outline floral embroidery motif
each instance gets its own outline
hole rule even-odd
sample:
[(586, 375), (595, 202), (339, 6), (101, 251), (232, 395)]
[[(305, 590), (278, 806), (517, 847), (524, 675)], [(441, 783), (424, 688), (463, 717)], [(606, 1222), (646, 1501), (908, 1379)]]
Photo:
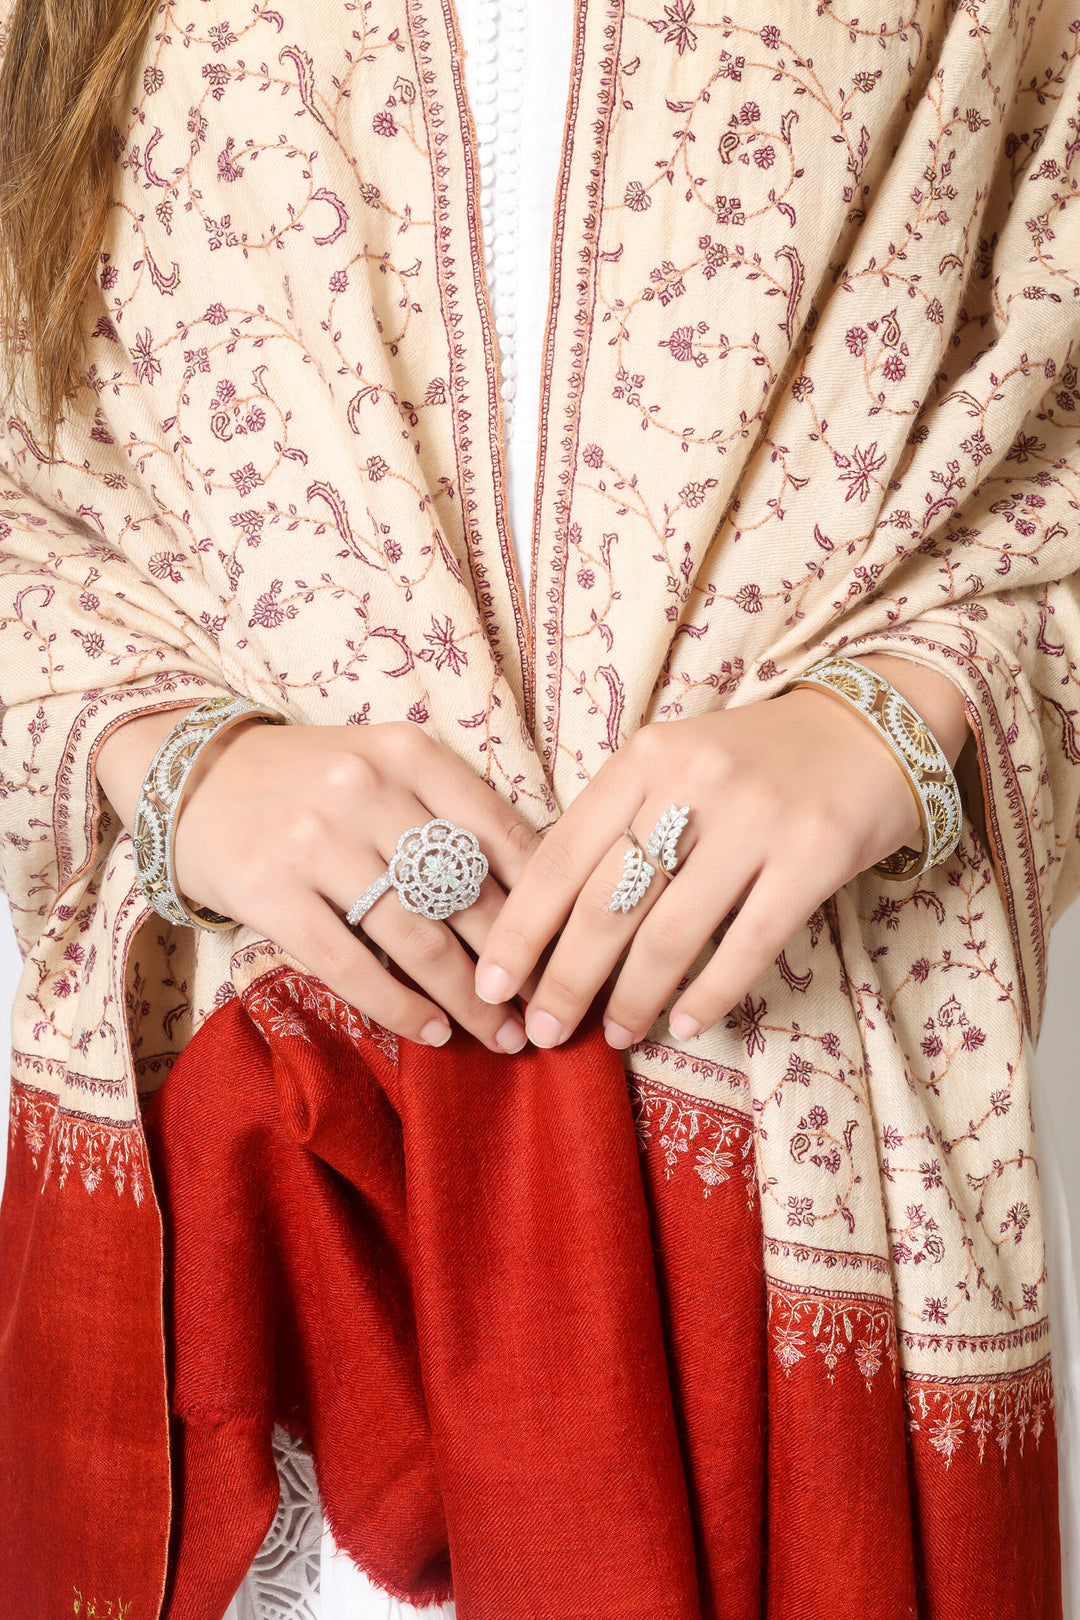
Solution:
[(398, 1055), (397, 1036), (354, 1008), (350, 1003), (311, 977), (290, 970), (278, 970), (256, 980), (242, 996), (246, 1010), (268, 1039), (297, 1038), (310, 1042), (307, 1020), (301, 1014), (312, 1014), (358, 1046), (366, 1040), (372, 1041), (385, 1056), (396, 1062)]
[(830, 1384), (841, 1358), (850, 1353), (869, 1387), (882, 1366), (888, 1364), (894, 1382), (899, 1372), (893, 1301), (867, 1294), (829, 1293), (816, 1289), (796, 1290), (770, 1281), (768, 1288), (768, 1336), (770, 1348), (787, 1375), (812, 1354), (820, 1355)]
[(1000, 1449), (1002, 1461), (1006, 1461), (1013, 1441), (1021, 1457), (1029, 1435), (1037, 1447), (1044, 1429), (1051, 1420), (1055, 1409), (1051, 1362), (1048, 1355), (1033, 1366), (1015, 1374), (994, 1375), (982, 1379), (928, 1380), (905, 1377), (905, 1404), (908, 1427), (913, 1432), (924, 1433), (947, 1467), (962, 1446), (974, 1443), (981, 1463), (984, 1459), (988, 1442), (992, 1440)]
[(654, 1138), (664, 1157), (666, 1180), (684, 1163), (692, 1168), (701, 1181), (703, 1197), (707, 1199), (712, 1189), (735, 1177), (743, 1179), (751, 1207), (756, 1201), (756, 1172), (753, 1156), (753, 1130), (749, 1120), (732, 1110), (702, 1103), (639, 1074), (632, 1077), (631, 1097), (640, 1150), (646, 1151)]
[(37, 1091), (13, 1079), (10, 1099), (9, 1140), (12, 1147), (21, 1140), (29, 1151), (35, 1167), (41, 1170), (43, 1187), (55, 1173), (60, 1188), (64, 1187), (72, 1170), (87, 1192), (94, 1193), (104, 1184), (111, 1183), (118, 1197), (129, 1190), (137, 1206), (144, 1200), (149, 1173), (141, 1137), (136, 1126), (103, 1121), (70, 1111), (50, 1094)]

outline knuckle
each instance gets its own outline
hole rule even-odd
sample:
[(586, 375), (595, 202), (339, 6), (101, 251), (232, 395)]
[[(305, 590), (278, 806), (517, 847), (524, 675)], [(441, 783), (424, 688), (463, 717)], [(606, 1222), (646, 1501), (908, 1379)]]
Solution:
[(395, 1034), (410, 1039), (415, 1038), (430, 1015), (421, 999), (397, 984), (395, 980), (387, 976), (388, 984), (355, 986), (355, 992), (348, 997), (352, 1005), (365, 1016)]
[[(281, 830), (281, 836), (284, 855), (288, 858), (299, 853), (306, 853), (323, 842), (328, 835), (330, 829), (328, 820), (323, 810), (313, 805), (306, 805), (296, 809), (287, 817)], [(267, 862), (269, 866), (269, 851), (265, 851)]]
[(753, 966), (761, 962), (771, 962), (779, 952), (780, 945), (775, 943), (775, 929), (766, 918), (760, 915), (754, 914), (740, 917), (740, 961)]
[(575, 1006), (580, 998), (579, 988), (571, 984), (559, 974), (553, 974), (549, 971), (544, 976), (542, 992), (538, 992), (536, 1000), (541, 1001), (545, 1007), (555, 1006), (560, 1010)]
[(355, 979), (360, 965), (359, 952), (364, 949), (359, 943), (339, 942), (336, 938), (332, 941), (323, 943), (315, 957), (316, 966), (326, 983), (333, 988), (341, 989), (350, 981)]
[(490, 956), (507, 967), (535, 955), (535, 948), (531, 939), (522, 929), (510, 922), (504, 921), (505, 909), (499, 916), (493, 927), (492, 935), (487, 944), (487, 950)]
[(681, 959), (686, 952), (687, 934), (685, 921), (672, 917), (660, 916), (643, 925), (646, 945), (650, 956), (664, 963), (671, 963)]
[(622, 872), (616, 877), (607, 874), (594, 875), (590, 877), (583, 894), (582, 898), (589, 912), (603, 917), (614, 916), (610, 909), (612, 897)]
[(506, 821), (502, 830), (504, 839), (512, 853), (523, 856), (530, 854), (540, 839), (540, 835), (525, 822), (516, 817), (511, 817)]
[(459, 1004), (452, 1002), (454, 1013), (465, 1028), (482, 1040), (491, 1042), (507, 1016), (505, 1008), (489, 1006), (471, 994), (463, 993)]
[(553, 887), (563, 885), (572, 874), (574, 858), (571, 851), (564, 843), (555, 841), (545, 836), (538, 858), (541, 879)]
[(409, 721), (389, 721), (381, 724), (378, 729), (379, 752), (400, 764), (406, 764), (416, 759), (429, 740), (421, 728)]
[(638, 727), (624, 745), (629, 751), (639, 766), (645, 767), (659, 761), (662, 752), (663, 740), (660, 734), (660, 725), (656, 723), (648, 723)]
[(427, 967), (435, 966), (445, 961), (451, 949), (452, 941), (448, 930), (441, 926), (418, 923), (410, 928), (405, 938), (403, 952), (409, 959)]
[(332, 795), (351, 798), (361, 795), (371, 787), (373, 774), (370, 764), (360, 755), (346, 750), (329, 755), (323, 766), (320, 783), (321, 789)]
[(395, 1033), (414, 1039), (430, 1016), (425, 1003), (406, 991), (388, 991), (377, 1016), (378, 1021)]
[(698, 751), (693, 758), (693, 789), (705, 799), (728, 787), (736, 775), (735, 761), (725, 747), (718, 743), (715, 747)]

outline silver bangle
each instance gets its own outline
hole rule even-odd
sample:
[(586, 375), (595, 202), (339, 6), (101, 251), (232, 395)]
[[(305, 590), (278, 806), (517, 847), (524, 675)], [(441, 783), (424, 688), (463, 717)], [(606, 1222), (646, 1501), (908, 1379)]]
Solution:
[(161, 743), (143, 780), (132, 831), (137, 879), (144, 896), (162, 917), (174, 923), (218, 931), (237, 926), (236, 921), (206, 907), (189, 907), (177, 889), (174, 864), (175, 827), (180, 803), (193, 766), (207, 744), (239, 721), (253, 717), (281, 724), (289, 723), (286, 716), (239, 695), (216, 695), (184, 714)]

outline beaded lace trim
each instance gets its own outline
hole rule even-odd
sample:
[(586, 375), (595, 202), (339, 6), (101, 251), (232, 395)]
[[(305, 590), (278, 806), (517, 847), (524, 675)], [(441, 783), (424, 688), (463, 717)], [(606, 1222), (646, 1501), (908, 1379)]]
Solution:
[(466, 84), (475, 122), (480, 164), (480, 208), (486, 279), (497, 333), (505, 432), (509, 438), (517, 383), (516, 340), (517, 266), (521, 165), (521, 135), (527, 41), (527, 0), (477, 0), (475, 42), (465, 56)]

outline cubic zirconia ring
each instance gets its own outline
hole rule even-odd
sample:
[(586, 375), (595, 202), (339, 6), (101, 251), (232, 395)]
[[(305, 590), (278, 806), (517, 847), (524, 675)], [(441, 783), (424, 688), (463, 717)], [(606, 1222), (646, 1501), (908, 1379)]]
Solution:
[(433, 818), (423, 825), (411, 828), (402, 834), (385, 872), (362, 892), (345, 915), (349, 925), (356, 926), (371, 907), (391, 886), (396, 888), (402, 907), (437, 922), (475, 903), (490, 866), (473, 833), (442, 818)]
[(638, 903), (645, 893), (655, 873), (655, 869), (646, 858), (646, 854), (631, 829), (627, 828), (624, 833), (631, 841), (631, 847), (624, 852), (624, 866), (622, 878), (611, 896), (609, 911), (620, 910), (624, 913)]
[(658, 858), (664, 871), (670, 873), (675, 870), (678, 860), (676, 849), (680, 837), (687, 824), (689, 816), (689, 805), (679, 807), (673, 804), (658, 818), (646, 847), (647, 854)]

